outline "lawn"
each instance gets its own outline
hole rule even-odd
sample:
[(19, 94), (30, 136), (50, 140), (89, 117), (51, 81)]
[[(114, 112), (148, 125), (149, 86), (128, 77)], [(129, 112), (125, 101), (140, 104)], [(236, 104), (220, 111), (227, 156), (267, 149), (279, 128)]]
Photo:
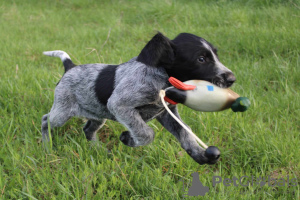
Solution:
[[(287, 1), (255, 0), (238, 1), (234, 0), (204, 1), (165, 0), (137, 1), (55, 0), (40, 1), (36, 0), (1, 0), (0, 5), (0, 193), (0, 199), (181, 199), (185, 190), (191, 186), (192, 172), (198, 172), (202, 184), (209, 187), (209, 191), (203, 198), (210, 199), (299, 199), (300, 195), (300, 52), (300, 2), (296, 0)], [(60, 59), (43, 56), (42, 51), (60, 49), (68, 53), (76, 64), (95, 63), (123, 63), (136, 56), (157, 30), (172, 39), (182, 32), (193, 33), (206, 39), (217, 47), (221, 62), (235, 73), (237, 80), (232, 89), (243, 96), (247, 96), (251, 102), (251, 108), (245, 113), (234, 113), (230, 110), (212, 113), (196, 112), (179, 104), (179, 111), (182, 118), (205, 143), (219, 147), (222, 153), (220, 161), (214, 165), (198, 165), (185, 153), (176, 139), (155, 120), (148, 123), (156, 132), (155, 140), (150, 145), (134, 148), (127, 147), (119, 141), (119, 135), (126, 129), (117, 122), (108, 121), (98, 134), (99, 142), (87, 142), (82, 129), (85, 119), (72, 119), (64, 126), (53, 131), (52, 149), (45, 150), (41, 142), (41, 118), (52, 106), (55, 86), (64, 72)], [(216, 176), (233, 179), (245, 176), (264, 179), (269, 182), (263, 186), (254, 183), (247, 186), (220, 183), (213, 186), (213, 180)], [(285, 182), (287, 178), (295, 180), (293, 184)], [(107, 154), (107, 147), (113, 153)]]

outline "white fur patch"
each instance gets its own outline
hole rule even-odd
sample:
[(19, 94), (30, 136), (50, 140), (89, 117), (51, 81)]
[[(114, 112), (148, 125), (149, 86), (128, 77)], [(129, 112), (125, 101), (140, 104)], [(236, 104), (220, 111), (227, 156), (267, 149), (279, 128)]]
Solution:
[(70, 56), (65, 52), (60, 50), (57, 50), (53, 51), (46, 51), (42, 53), (45, 55), (55, 57), (59, 57), (63, 63), (66, 59), (70, 59), (71, 60)]
[(231, 72), (231, 70), (230, 70), (221, 63), (216, 55), (213, 51), (211, 47), (204, 41), (201, 41), (204, 47), (208, 49), (211, 53), (213, 57), (213, 59), (216, 64), (218, 68), (218, 74), (221, 74), (227, 72)]

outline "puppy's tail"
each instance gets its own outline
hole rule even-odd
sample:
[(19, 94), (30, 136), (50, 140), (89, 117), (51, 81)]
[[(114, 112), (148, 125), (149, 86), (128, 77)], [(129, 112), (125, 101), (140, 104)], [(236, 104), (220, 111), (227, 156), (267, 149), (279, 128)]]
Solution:
[(60, 50), (56, 50), (54, 51), (44, 51), (43, 54), (49, 56), (55, 57), (59, 57), (63, 63), (65, 69), (65, 73), (72, 68), (76, 66), (72, 61), (70, 57), (66, 52)]

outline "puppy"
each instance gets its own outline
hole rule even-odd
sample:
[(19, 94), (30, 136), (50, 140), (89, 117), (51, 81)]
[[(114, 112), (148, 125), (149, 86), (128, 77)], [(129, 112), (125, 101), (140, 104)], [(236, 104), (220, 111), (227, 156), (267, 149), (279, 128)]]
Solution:
[[(155, 118), (171, 133), (177, 138), (183, 148), (194, 160), (200, 164), (213, 164), (217, 162), (219, 155), (209, 158), (204, 154), (204, 150), (198, 144), (195, 139), (188, 134), (165, 110), (159, 98), (159, 91), (170, 86), (167, 79), (171, 76), (176, 78), (183, 82), (192, 79), (197, 79), (209, 81), (223, 88), (230, 87), (235, 80), (233, 73), (220, 62), (218, 58), (216, 49), (208, 42), (202, 38), (192, 34), (184, 33), (179, 34), (173, 41), (169, 39), (160, 33), (157, 33), (146, 45), (142, 50), (138, 56), (133, 58), (127, 62), (118, 65), (98, 64), (88, 64), (76, 66), (71, 60), (67, 53), (60, 51), (52, 51), (44, 52), (44, 54), (49, 56), (60, 57), (65, 68), (65, 73), (57, 85), (55, 91), (54, 103), (50, 112), (42, 117), (42, 134), (44, 142), (49, 140), (48, 129), (48, 120), (51, 128), (63, 126), (71, 117), (81, 117), (89, 119), (83, 129), (88, 140), (95, 140), (97, 130), (101, 128), (107, 119), (117, 121), (125, 126), (128, 130), (120, 134), (120, 139), (126, 146), (135, 147), (149, 144), (154, 140), (155, 132), (145, 123)], [(180, 118), (175, 105), (169, 105), (169, 107), (176, 116)]]

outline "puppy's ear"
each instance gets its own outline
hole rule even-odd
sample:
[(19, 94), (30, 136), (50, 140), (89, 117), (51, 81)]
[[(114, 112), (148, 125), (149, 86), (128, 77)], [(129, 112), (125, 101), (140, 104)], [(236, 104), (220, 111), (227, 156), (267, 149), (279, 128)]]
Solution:
[(174, 55), (175, 50), (175, 46), (172, 42), (172, 41), (159, 32), (147, 43), (147, 44), (142, 50), (137, 59), (137, 61), (141, 62), (147, 65), (155, 67), (163, 67), (168, 69), (171, 68), (173, 61), (174, 63), (175, 57), (175, 53)]

